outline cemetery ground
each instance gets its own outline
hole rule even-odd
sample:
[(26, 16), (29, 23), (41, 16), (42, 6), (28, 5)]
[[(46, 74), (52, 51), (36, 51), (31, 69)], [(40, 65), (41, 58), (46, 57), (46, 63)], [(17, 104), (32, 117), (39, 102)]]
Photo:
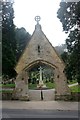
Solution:
[[(0, 88), (2, 87), (2, 89), (0, 89), (0, 95), (1, 95), (2, 92), (2, 98), (0, 99), (5, 100), (17, 100), (13, 98), (12, 95), (15, 88), (15, 84), (5, 83), (7, 84), (0, 84)], [(71, 83), (70, 81), (68, 85), (69, 87), (71, 92), (71, 96), (70, 96), (69, 100), (66, 101), (80, 101), (80, 96), (79, 98), (80, 94), (80, 88), (77, 82), (73, 81), (71, 81)], [(55, 91), (55, 85), (53, 81), (53, 83), (49, 82), (46, 83), (47, 89), (43, 90), (44, 97), (44, 101), (47, 100), (52, 101), (50, 100), (55, 100), (55, 99), (54, 94), (52, 97), (51, 95), (53, 94), (51, 93), (56, 94), (54, 93)], [(41, 91), (37, 90), (37, 86), (36, 88), (37, 84), (31, 84), (31, 82), (28, 86), (29, 88), (30, 100), (28, 101), (38, 100), (42, 99), (39, 97), (40, 93), (40, 92)], [(50, 96), (50, 97), (48, 96), (49, 94)], [(34, 96), (33, 94), (34, 92)]]
[[(3, 100), (2, 103), (2, 118), (75, 118), (75, 119), (79, 117), (79, 110), (78, 112), (79, 106), (78, 101), (21, 101), (7, 100)], [(74, 81), (72, 82), (69, 83), (69, 84), (71, 91), (75, 93), (80, 92), (80, 88), (78, 88), (78, 84)], [(2, 92), (5, 92), (12, 93), (13, 90), (15, 86), (14, 84), (9, 84), (1, 85), (0, 83), (0, 86), (3, 86), (5, 89)], [(49, 90), (53, 85), (53, 89), (55, 88), (54, 83), (47, 83), (47, 87), (49, 87)], [(33, 87), (34, 86), (36, 85), (34, 83), (33, 85), (31, 88), (32, 90), (32, 87), (35, 89), (35, 87)], [(6, 88), (11, 88), (9, 89), (11, 90), (7, 89), (6, 91)], [(1, 105), (1, 100), (0, 103)], [(0, 91), (1, 92), (1, 89)]]
[[(9, 83), (1, 84), (0, 82), (0, 88), (3, 88), (1, 89), (0, 90), (0, 92), (10, 92), (8, 93), (12, 92), (15, 87), (15, 84), (13, 83)], [(77, 85), (77, 81), (74, 80), (70, 82), (69, 80), (68, 84), (70, 87), (71, 92), (75, 92), (79, 93), (80, 92), (80, 88), (78, 84)], [(55, 86), (54, 82), (47, 82), (45, 83), (48, 90), (49, 89), (54, 89), (55, 87)], [(35, 82), (34, 84), (30, 83), (28, 85), (29, 89), (35, 90), (37, 88), (37, 84)]]

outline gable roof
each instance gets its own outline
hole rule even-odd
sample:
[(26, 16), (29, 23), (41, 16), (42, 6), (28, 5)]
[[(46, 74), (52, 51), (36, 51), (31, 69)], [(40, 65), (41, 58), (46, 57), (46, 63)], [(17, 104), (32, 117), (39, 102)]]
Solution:
[[(38, 22), (36, 26), (35, 24), (35, 29), (30, 40), (27, 45), (17, 64), (15, 68), (16, 72), (18, 73), (20, 72), (27, 66), (31, 63), (37, 60), (41, 60), (39, 59), (46, 61), (47, 61), (52, 64), (58, 66), (59, 66), (60, 63), (64, 69), (64, 64), (62, 60), (58, 54), (55, 49), (49, 41), (46, 36), (42, 30), (41, 26)], [(40, 46), (40, 54), (38, 51), (38, 46)]]

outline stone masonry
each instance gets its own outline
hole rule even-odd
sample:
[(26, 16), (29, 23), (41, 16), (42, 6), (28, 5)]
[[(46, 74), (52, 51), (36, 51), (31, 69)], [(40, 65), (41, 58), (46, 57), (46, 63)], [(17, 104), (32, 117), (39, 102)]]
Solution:
[[(27, 86), (25, 90), (25, 85), (23, 88), (20, 94), (21, 94), (23, 95), (19, 96), (19, 98), (24, 95), (24, 96), (28, 95), (28, 70), (37, 64), (44, 63), (46, 65), (48, 65), (55, 69), (55, 82), (56, 86), (55, 97), (57, 98), (61, 98), (61, 96), (68, 95), (70, 95), (70, 92), (67, 84), (67, 80), (65, 74), (64, 75), (64, 70), (65, 66), (62, 60), (57, 53), (52, 45), (47, 38), (43, 32), (40, 24), (38, 22), (35, 26), (35, 29), (31, 38), (31, 39), (25, 49), (24, 52), (20, 58), (17, 64), (15, 69), (18, 74), (18, 75), (16, 79), (16, 89), (20, 88), (20, 84), (19, 87), (18, 87), (17, 83), (18, 85), (18, 81), (19, 82), (23, 80)], [(18, 95), (18, 91), (16, 94)]]

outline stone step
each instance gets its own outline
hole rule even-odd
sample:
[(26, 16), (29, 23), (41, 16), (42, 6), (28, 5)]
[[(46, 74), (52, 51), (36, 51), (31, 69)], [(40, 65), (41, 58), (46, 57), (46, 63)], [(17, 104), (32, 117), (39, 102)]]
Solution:
[[(55, 99), (55, 89), (49, 89), (47, 90), (42, 90), (43, 100), (46, 101), (50, 101)], [(30, 100), (34, 100), (39, 101), (41, 100), (41, 90), (29, 90), (29, 96)]]

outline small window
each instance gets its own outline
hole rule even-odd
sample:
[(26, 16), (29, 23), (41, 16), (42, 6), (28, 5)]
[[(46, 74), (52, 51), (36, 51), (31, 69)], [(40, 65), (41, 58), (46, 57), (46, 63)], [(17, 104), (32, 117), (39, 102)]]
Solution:
[(59, 75), (57, 75), (57, 78), (59, 78)]
[(38, 45), (38, 53), (40, 53), (40, 45)]

